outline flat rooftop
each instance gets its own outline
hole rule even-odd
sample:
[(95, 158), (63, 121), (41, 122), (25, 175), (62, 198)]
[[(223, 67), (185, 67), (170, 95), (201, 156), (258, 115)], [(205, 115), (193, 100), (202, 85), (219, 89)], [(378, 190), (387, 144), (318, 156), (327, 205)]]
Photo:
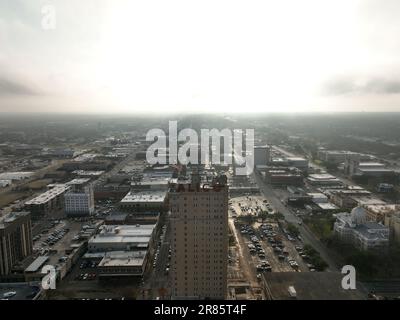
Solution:
[(83, 154), (82, 154), (74, 158), (74, 161), (76, 161), (80, 162), (92, 160), (99, 156), (99, 154), (85, 153)]
[(160, 202), (164, 202), (165, 199), (167, 195), (167, 191), (151, 190), (150, 191), (130, 192), (121, 200), (121, 203), (149, 203), (153, 202), (157, 203)]
[(359, 165), (359, 167), (384, 167), (385, 165), (381, 163), (377, 162), (360, 162)]
[(357, 202), (361, 205), (385, 205), (388, 204), (384, 201), (374, 197), (359, 196), (353, 196), (352, 199)]
[(74, 179), (66, 183), (66, 185), (82, 185), (87, 183), (91, 180), (88, 178), (76, 178), (78, 179)]
[(357, 169), (361, 172), (369, 173), (367, 172), (376, 172), (389, 173), (393, 172), (393, 170), (384, 168), (382, 167), (362, 167)]
[(308, 161), (308, 160), (302, 157), (287, 157), (286, 159), (290, 161)]
[(317, 207), (318, 205), (321, 209), (326, 210), (335, 210), (339, 208), (335, 205), (331, 203), (327, 202), (328, 203), (317, 203)]
[(111, 225), (103, 226), (101, 232), (95, 235), (89, 240), (89, 244), (110, 243), (130, 243), (143, 244), (145, 247), (150, 240), (154, 229), (156, 225), (154, 224), (150, 224), (148, 225)]
[(34, 176), (34, 172), (3, 172), (5, 173), (0, 173), (0, 180), (19, 180), (31, 177), (33, 174)]
[(389, 240), (389, 227), (380, 224), (376, 222), (372, 222), (370, 221), (360, 225), (355, 226), (355, 230), (357, 231), (361, 234), (366, 238), (370, 240)]
[(0, 216), (0, 229), (5, 227), (8, 224), (10, 224), (20, 217), (25, 216), (31, 214), (28, 212), (13, 212)]
[(59, 185), (55, 186), (51, 189), (30, 200), (24, 203), (27, 205), (37, 205), (44, 204), (62, 194), (67, 190), (69, 189), (69, 186), (63, 185)]
[(398, 211), (400, 211), (400, 205), (390, 204), (373, 204), (371, 205), (366, 205), (365, 208), (369, 211), (371, 211), (375, 213), (390, 213)]
[(133, 252), (117, 251), (113, 251), (105, 253), (103, 258), (99, 263), (98, 267), (118, 267), (122, 266), (131, 267), (142, 267), (144, 262), (147, 251), (137, 251)]
[(25, 272), (36, 272), (49, 260), (49, 256), (40, 256), (34, 260), (25, 270)]
[(363, 195), (367, 195), (371, 194), (371, 192), (367, 190), (363, 189), (356, 189), (348, 190), (350, 189), (347, 189), (343, 190), (334, 190), (335, 193), (345, 194), (354, 195), (359, 195), (357, 194)]
[(102, 175), (105, 171), (92, 171), (80, 170), (76, 170), (71, 173), (78, 175), (79, 176), (98, 176)]
[(309, 178), (317, 180), (337, 180), (337, 177), (334, 176), (330, 174), (311, 174), (307, 177)]

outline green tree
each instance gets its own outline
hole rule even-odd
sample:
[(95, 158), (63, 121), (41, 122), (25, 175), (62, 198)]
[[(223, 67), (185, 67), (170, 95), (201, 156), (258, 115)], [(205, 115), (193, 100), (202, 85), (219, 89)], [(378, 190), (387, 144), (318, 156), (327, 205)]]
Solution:
[(284, 215), (281, 213), (277, 211), (274, 215), (274, 219), (278, 222), (279, 220), (283, 220), (284, 219)]
[(263, 222), (267, 219), (268, 215), (268, 212), (267, 211), (263, 211), (258, 214), (258, 219), (259, 217), (262, 221)]
[(300, 232), (297, 226), (291, 223), (288, 223), (288, 224), (287, 228), (288, 232), (294, 236), (298, 236), (300, 233)]

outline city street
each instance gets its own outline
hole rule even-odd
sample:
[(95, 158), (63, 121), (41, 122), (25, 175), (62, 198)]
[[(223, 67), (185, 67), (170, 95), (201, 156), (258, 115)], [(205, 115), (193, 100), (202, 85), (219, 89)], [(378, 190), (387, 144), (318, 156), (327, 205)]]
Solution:
[(263, 180), (258, 174), (254, 173), (256, 180), (261, 192), (265, 197), (271, 204), (275, 210), (283, 214), (287, 222), (295, 224), (299, 229), (303, 242), (311, 245), (320, 253), (321, 257), (325, 260), (329, 267), (328, 267), (327, 271), (338, 271), (338, 268), (333, 260), (329, 255), (325, 247), (312, 233), (304, 224), (300, 225), (298, 224), (301, 220), (292, 213), (282, 202), (276, 195), (274, 191), (271, 186), (267, 185)]

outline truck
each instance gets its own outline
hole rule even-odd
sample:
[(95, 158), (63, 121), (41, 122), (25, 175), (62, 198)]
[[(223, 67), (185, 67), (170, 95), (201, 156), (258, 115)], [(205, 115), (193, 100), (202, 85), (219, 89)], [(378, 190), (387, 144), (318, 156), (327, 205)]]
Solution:
[(289, 296), (292, 298), (296, 298), (297, 296), (296, 290), (295, 290), (294, 286), (289, 286), (288, 289)]

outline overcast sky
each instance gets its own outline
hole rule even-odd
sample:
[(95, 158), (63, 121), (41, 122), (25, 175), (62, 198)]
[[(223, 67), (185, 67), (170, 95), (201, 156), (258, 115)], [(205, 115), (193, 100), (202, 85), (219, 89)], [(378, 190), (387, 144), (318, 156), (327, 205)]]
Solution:
[[(184, 112), (215, 111), (221, 112), (342, 111), (400, 111), (400, 1), (396, 0), (292, 0), (259, 0), (196, 0), (167, 1), (83, 0), (0, 0), (0, 111), (123, 112)], [(48, 4), (55, 6), (56, 29), (42, 28), (46, 18), (41, 9)]]

